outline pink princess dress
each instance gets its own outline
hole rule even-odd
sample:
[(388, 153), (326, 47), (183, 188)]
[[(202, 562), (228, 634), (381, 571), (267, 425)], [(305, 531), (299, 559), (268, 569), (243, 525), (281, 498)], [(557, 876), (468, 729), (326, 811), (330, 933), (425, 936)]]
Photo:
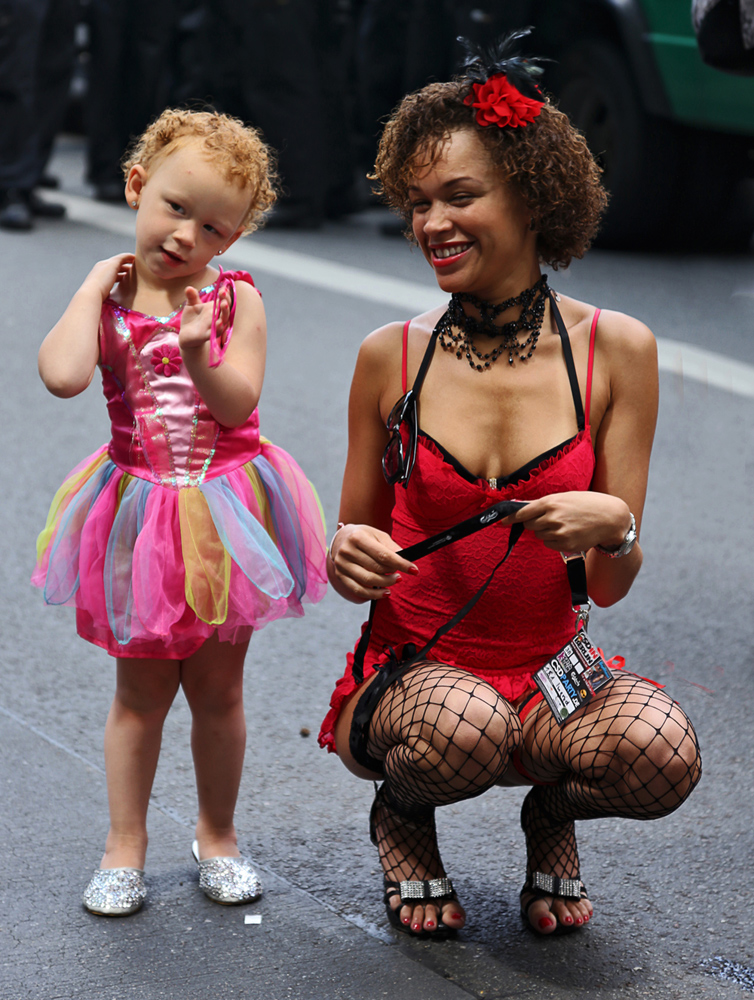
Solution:
[[(124, 308), (109, 299), (103, 305), (100, 327), (100, 362), (113, 439), (71, 471), (53, 499), (46, 526), (39, 537), (33, 583), (43, 589), (45, 603), (75, 606), (79, 635), (116, 656), (180, 659), (192, 655), (215, 630), (220, 641), (243, 642), (270, 620), (303, 614), (302, 603), (320, 601), (326, 590), (324, 521), (316, 492), (292, 457), (260, 436), (257, 410), (236, 429), (218, 425), (200, 398), (181, 359), (178, 343), (181, 309), (166, 317), (153, 317)], [(228, 278), (254, 283), (246, 272), (229, 272)], [(199, 293), (205, 302), (215, 291), (210, 285)]]

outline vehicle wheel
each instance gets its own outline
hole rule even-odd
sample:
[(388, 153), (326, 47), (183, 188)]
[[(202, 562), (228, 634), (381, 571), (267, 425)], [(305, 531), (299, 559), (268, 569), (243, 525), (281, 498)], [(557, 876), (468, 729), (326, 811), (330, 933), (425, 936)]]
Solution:
[(645, 113), (623, 56), (616, 47), (604, 41), (587, 41), (567, 51), (562, 58), (560, 72), (560, 107), (583, 134), (603, 170), (603, 181), (610, 194), (610, 204), (597, 241), (599, 245), (614, 247), (639, 247), (654, 243), (665, 231), (672, 213), (673, 197), (680, 166), (676, 131), (672, 124)]

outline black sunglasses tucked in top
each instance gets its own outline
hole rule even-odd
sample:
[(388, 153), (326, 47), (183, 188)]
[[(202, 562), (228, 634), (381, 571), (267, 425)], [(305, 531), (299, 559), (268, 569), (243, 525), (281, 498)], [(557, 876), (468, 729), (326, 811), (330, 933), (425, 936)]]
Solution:
[[(391, 411), (386, 424), (390, 437), (382, 458), (383, 473), (389, 486), (401, 483), (406, 489), (414, 466), (417, 451), (418, 433), (418, 400), (420, 391), (433, 354), (439, 331), (437, 326), (433, 331), (419, 369), (414, 385), (396, 402)], [(407, 428), (407, 441), (405, 447), (401, 431), (404, 422)]]

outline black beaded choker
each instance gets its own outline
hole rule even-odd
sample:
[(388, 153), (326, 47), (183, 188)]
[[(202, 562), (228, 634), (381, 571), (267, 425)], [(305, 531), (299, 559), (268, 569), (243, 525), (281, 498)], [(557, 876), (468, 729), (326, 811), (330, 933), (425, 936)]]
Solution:
[[(453, 293), (447, 310), (438, 323), (439, 341), (444, 350), (455, 352), (457, 359), (465, 356), (472, 368), (480, 372), (490, 368), (500, 355), (507, 351), (509, 364), (513, 364), (515, 358), (522, 361), (530, 359), (536, 347), (541, 330), (548, 293), (547, 275), (543, 274), (534, 285), (517, 296), (508, 299), (497, 305), (467, 293)], [(475, 345), (474, 338), (481, 335), (491, 337), (502, 337), (502, 343), (487, 353), (482, 353)], [(518, 319), (497, 326), (494, 321), (496, 317), (515, 306), (521, 306), (521, 313)], [(481, 314), (479, 319), (469, 315), (463, 309), (463, 302), (469, 302)], [(519, 340), (518, 335), (520, 331), (529, 332), (525, 340)]]

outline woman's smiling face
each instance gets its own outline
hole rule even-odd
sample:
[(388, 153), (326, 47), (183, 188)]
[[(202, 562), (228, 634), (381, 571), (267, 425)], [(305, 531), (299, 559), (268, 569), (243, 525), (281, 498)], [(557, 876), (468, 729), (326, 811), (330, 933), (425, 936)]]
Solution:
[[(439, 285), (446, 292), (467, 292), (485, 300), (500, 301), (530, 286), (539, 274), (535, 234), (530, 228), (530, 213), (517, 191), (501, 179), (485, 147), (474, 131), (464, 129), (451, 133), (432, 165), (418, 170), (409, 187), (413, 232), (424, 255), (433, 268)], [(422, 160), (421, 149), (416, 158)]]

